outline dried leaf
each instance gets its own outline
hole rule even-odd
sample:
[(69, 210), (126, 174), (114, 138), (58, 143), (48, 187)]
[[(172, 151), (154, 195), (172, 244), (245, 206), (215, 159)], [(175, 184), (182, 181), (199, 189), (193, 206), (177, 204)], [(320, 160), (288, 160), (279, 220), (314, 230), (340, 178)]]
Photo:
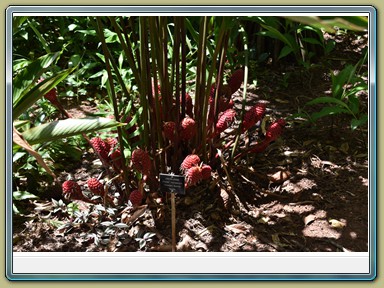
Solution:
[(230, 231), (236, 234), (245, 234), (249, 232), (249, 226), (242, 223), (240, 223), (236, 224), (226, 225), (225, 230)]
[(338, 220), (334, 219), (331, 219), (328, 221), (331, 226), (332, 227), (337, 229), (341, 229), (345, 227), (346, 225), (346, 224)]
[(286, 181), (290, 177), (291, 173), (288, 171), (281, 170), (273, 174), (269, 174), (268, 177), (269, 181), (276, 184), (280, 184)]
[(221, 220), (220, 214), (218, 212), (214, 211), (215, 212), (212, 212), (210, 216), (212, 219), (217, 221)]
[(304, 218), (305, 227), (306, 226), (307, 226), (314, 222), (316, 220), (316, 216), (312, 214), (309, 215)]
[(204, 251), (208, 251), (208, 248), (206, 244), (202, 242), (199, 242), (196, 246), (196, 250), (201, 249), (206, 250)]
[(56, 179), (56, 176), (47, 165), (44, 161), (40, 154), (39, 154), (27, 143), (19, 132), (13, 126), (13, 142), (22, 147), (31, 155), (36, 158), (36, 159), (40, 166), (42, 166), (47, 172), (49, 174), (55, 179)]
[(278, 234), (273, 234), (272, 236), (272, 240), (276, 245), (281, 246), (282, 246), (282, 242), (281, 244), (279, 236)]
[(266, 224), (267, 223), (270, 221), (270, 218), (267, 216), (263, 217), (261, 217), (257, 222), (262, 224)]
[(275, 97), (275, 101), (279, 103), (285, 104), (289, 104), (290, 102), (290, 101), (282, 99), (276, 98)]
[(36, 207), (33, 209), (36, 211), (49, 211), (53, 209), (53, 207), (52, 203), (48, 202), (49, 203), (41, 203), (34, 201), (33, 203)]
[(187, 234), (185, 234), (182, 239), (177, 245), (176, 249), (178, 250), (176, 251), (184, 251), (182, 252), (190, 251), (191, 249), (191, 244), (193, 241), (193, 239)]
[(229, 209), (230, 196), (229, 195), (226, 190), (222, 189), (221, 189), (220, 193), (220, 197), (222, 198), (224, 206), (225, 209)]
[(123, 222), (128, 225), (132, 224), (135, 221), (146, 212), (148, 205), (143, 205), (138, 207), (137, 208), (137, 209), (130, 218), (125, 218)]
[(193, 203), (194, 205), (194, 201), (192, 197), (188, 196), (187, 195), (184, 199), (184, 204), (188, 206), (192, 205)]
[(348, 154), (349, 146), (350, 145), (346, 142), (342, 144), (340, 148), (340, 149), (343, 153)]
[(157, 246), (150, 248), (150, 251), (159, 252), (171, 252), (172, 250), (172, 245), (159, 245), (161, 246)]
[(360, 158), (365, 158), (369, 155), (366, 153), (360, 153), (362, 154), (358, 154), (353, 157)]
[(308, 140), (303, 142), (303, 146), (307, 146), (315, 142), (317, 140)]
[(130, 227), (129, 226), (123, 223), (116, 223), (114, 226), (117, 228), (121, 229), (126, 228)]

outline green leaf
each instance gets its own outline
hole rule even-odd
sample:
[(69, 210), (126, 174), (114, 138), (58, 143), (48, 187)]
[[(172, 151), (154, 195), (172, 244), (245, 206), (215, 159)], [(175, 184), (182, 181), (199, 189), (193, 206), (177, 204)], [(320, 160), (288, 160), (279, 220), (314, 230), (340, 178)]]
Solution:
[(347, 104), (344, 102), (340, 100), (333, 97), (323, 96), (325, 97), (319, 97), (308, 102), (305, 105), (325, 104), (330, 104), (328, 103), (335, 104), (345, 107), (347, 109), (349, 108)]
[(22, 135), (26, 141), (30, 144), (42, 143), (72, 136), (79, 134), (85, 133), (89, 133), (118, 126), (124, 124), (108, 118), (83, 118), (81, 119), (67, 119), (63, 120), (55, 121), (32, 128), (22, 133)]
[(16, 128), (19, 128), (31, 122), (29, 121), (31, 120), (17, 120), (13, 122), (13, 126)]
[(306, 25), (300, 25), (297, 31), (298, 31), (298, 33), (305, 30), (309, 30), (315, 32), (319, 37), (318, 39), (322, 41), (324, 41), (324, 37), (323, 33), (321, 29), (317, 27)]
[(359, 112), (360, 103), (359, 98), (355, 95), (350, 95), (348, 98), (349, 103), (349, 107), (353, 114), (357, 115)]
[(16, 33), (17, 32), (17, 28), (18, 30), (22, 24), (28, 19), (28, 16), (14, 16), (12, 19), (13, 23), (12, 24), (13, 29), (13, 33)]
[(68, 26), (68, 30), (71, 31), (73, 31), (75, 29), (77, 29), (75, 28), (79, 26), (76, 24), (71, 24)]
[(368, 17), (364, 16), (347, 16), (343, 17), (325, 16), (285, 16), (283, 17), (299, 23), (307, 24), (314, 27), (323, 29), (327, 32), (334, 33), (335, 31), (335, 26), (342, 28), (345, 28), (349, 30), (359, 31), (363, 31), (367, 29), (368, 25)]
[(328, 54), (333, 50), (336, 44), (336, 42), (335, 41), (331, 39), (331, 40), (328, 41), (325, 47), (325, 53)]
[(76, 30), (75, 32), (87, 35), (96, 36), (96, 31), (94, 30)]
[(144, 248), (146, 244), (146, 240), (142, 239), (140, 239), (139, 244), (140, 249), (143, 249)]
[(284, 46), (281, 51), (279, 56), (278, 59), (280, 59), (288, 55), (292, 52), (293, 52), (292, 48), (288, 46)]
[(16, 162), (17, 161), (27, 154), (26, 152), (16, 152), (13, 156), (13, 162)]
[(67, 205), (67, 210), (70, 215), (75, 215), (73, 214), (77, 211), (79, 211), (79, 205), (76, 203), (72, 202)]
[(354, 130), (358, 127), (363, 125), (364, 124), (368, 121), (368, 116), (369, 115), (365, 114), (361, 116), (360, 119), (352, 119), (351, 122), (351, 129)]
[(152, 237), (156, 235), (156, 234), (152, 232), (148, 232), (144, 234), (143, 239), (147, 240), (147, 241), (152, 238)]
[(16, 207), (14, 203), (12, 204), (13, 208), (13, 212), (16, 214), (20, 214), (20, 212), (17, 207)]
[(283, 42), (287, 45), (294, 51), (295, 49), (295, 47), (291, 40), (287, 38), (287, 35), (284, 35), (279, 31), (273, 27), (267, 25), (261, 24), (261, 26), (267, 30), (268, 30), (266, 34), (265, 32), (265, 35), (279, 40)]
[(127, 129), (128, 129), (132, 127), (139, 122), (138, 121), (138, 120), (140, 116), (142, 113), (143, 108), (141, 106), (136, 113), (132, 118), (129, 123), (124, 127)]
[(322, 46), (322, 44), (319, 40), (312, 38), (302, 38), (302, 41), (305, 42), (312, 44), (314, 44)]
[(74, 67), (70, 68), (59, 73), (51, 77), (46, 79), (35, 86), (27, 93), (17, 99), (13, 104), (13, 119), (15, 120), (38, 100), (42, 97), (66, 78), (70, 74), (78, 67)]
[(350, 113), (348, 110), (338, 106), (333, 106), (331, 107), (323, 107), (321, 111), (320, 112), (316, 112), (311, 114), (311, 120), (314, 121), (315, 121), (322, 117), (339, 114), (344, 113)]
[(136, 129), (135, 131), (128, 135), (127, 134), (127, 139), (131, 139), (133, 138), (141, 135), (143, 131), (141, 130), (143, 129)]
[(20, 100), (20, 97), (28, 92), (30, 87), (35, 84), (35, 83), (40, 77), (45, 70), (47, 68), (60, 56), (60, 51), (55, 53), (50, 53), (42, 56), (28, 65), (26, 68), (13, 79), (13, 102), (14, 104)]
[(39, 197), (33, 194), (26, 191), (14, 191), (13, 194), (13, 199), (18, 200), (32, 199), (36, 199), (39, 198)]
[(106, 39), (106, 43), (110, 43), (118, 41), (118, 38), (117, 33), (112, 31), (108, 29), (104, 29), (104, 35)]
[(332, 95), (337, 98), (340, 99), (342, 98), (344, 90), (344, 85), (347, 84), (354, 74), (355, 74), (356, 66), (351, 65), (349, 64), (341, 71), (336, 75), (332, 75)]
[(105, 73), (106, 75), (106, 70), (103, 70), (99, 71), (92, 75), (87, 78), (91, 78), (89, 79), (93, 78), (96, 78), (104, 75)]
[(32, 61), (22, 58), (21, 59), (17, 59), (13, 60), (13, 65), (12, 63), (13, 71), (13, 72), (15, 75), (18, 74), (19, 70), (24, 69), (29, 65), (33, 62)]

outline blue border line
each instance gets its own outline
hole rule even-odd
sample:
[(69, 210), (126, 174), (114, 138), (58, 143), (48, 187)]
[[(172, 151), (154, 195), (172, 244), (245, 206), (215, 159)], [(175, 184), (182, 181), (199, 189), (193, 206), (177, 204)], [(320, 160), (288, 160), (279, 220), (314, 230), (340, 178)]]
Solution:
[[(370, 67), (369, 74), (371, 79), (370, 84), (370, 112), (369, 110), (371, 128), (370, 135), (370, 156), (371, 172), (369, 176), (371, 201), (370, 206), (371, 221), (370, 226), (371, 235), (370, 256), (371, 262), (369, 274), (320, 274), (208, 274), (92, 274), (14, 274), (12, 270), (12, 186), (12, 169), (6, 169), (6, 220), (6, 277), (13, 281), (51, 280), (84, 281), (96, 280), (101, 281), (119, 281), (123, 280), (138, 281), (181, 281), (185, 280), (192, 281), (252, 281), (256, 280), (293, 281), (321, 280), (326, 281), (343, 281), (347, 280), (360, 281), (374, 280), (377, 275), (377, 164), (377, 138), (376, 134), (377, 120), (377, 78), (376, 74), (377, 68), (377, 12), (375, 7), (365, 5), (357, 6), (303, 6), (299, 5), (295, 6), (212, 6), (123, 6), (20, 6), (9, 6), (6, 11), (6, 135), (12, 135), (12, 112), (12, 17), (13, 13), (52, 13), (58, 10), (62, 13), (167, 13), (211, 13), (215, 12), (222, 13), (287, 13), (292, 12), (301, 13), (320, 12), (329, 13), (354, 12), (369, 13), (370, 17), (369, 43), (371, 48), (370, 53)], [(6, 167), (12, 167), (12, 137), (6, 137)]]

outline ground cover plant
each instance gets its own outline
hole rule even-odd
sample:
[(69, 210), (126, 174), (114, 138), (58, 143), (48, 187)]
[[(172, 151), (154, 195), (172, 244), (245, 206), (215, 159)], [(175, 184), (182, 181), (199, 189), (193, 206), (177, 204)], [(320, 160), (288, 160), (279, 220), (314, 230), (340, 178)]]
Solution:
[(173, 17), (169, 16), (95, 17), (14, 17), (13, 48), (13, 251), (172, 251), (170, 192), (160, 190), (160, 173), (185, 176), (185, 195), (176, 195), (177, 251), (368, 251), (368, 44), (367, 19), (363, 17), (324, 18), (318, 17)]

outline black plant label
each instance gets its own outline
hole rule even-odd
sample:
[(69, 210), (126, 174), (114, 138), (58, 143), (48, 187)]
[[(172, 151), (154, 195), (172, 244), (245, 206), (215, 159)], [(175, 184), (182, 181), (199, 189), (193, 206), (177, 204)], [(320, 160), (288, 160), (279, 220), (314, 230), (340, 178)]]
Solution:
[(185, 187), (184, 185), (185, 181), (185, 177), (181, 175), (167, 174), (160, 173), (160, 189), (163, 194), (166, 192), (173, 193), (182, 194), (180, 195), (185, 195)]

